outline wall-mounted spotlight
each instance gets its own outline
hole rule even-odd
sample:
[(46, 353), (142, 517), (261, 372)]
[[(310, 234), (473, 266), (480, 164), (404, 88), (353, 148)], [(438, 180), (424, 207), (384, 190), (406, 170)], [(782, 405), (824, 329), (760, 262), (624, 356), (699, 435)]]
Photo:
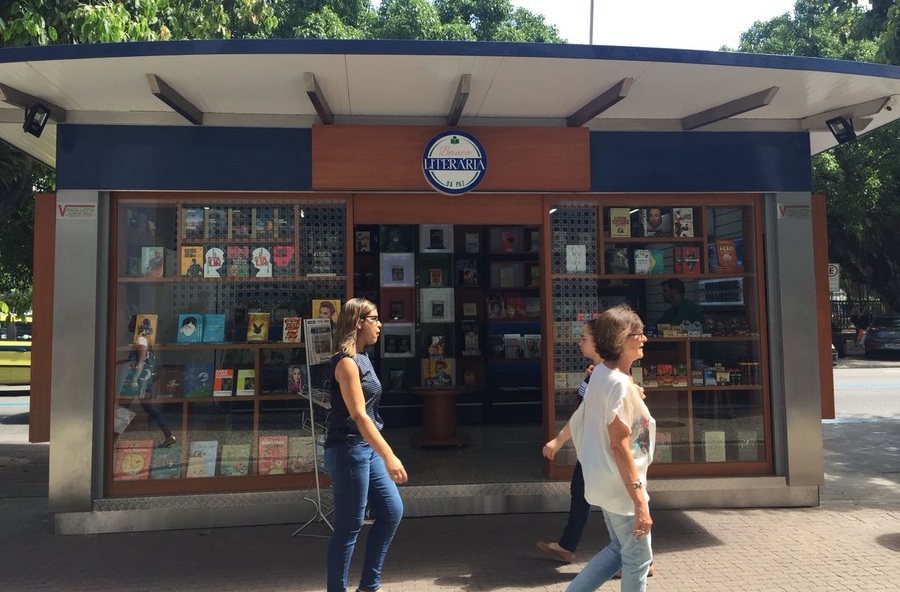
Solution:
[(23, 130), (27, 133), (39, 138), (50, 116), (50, 109), (46, 106), (40, 103), (36, 103), (32, 106), (25, 109), (25, 118), (23, 126)]
[(828, 120), (825, 122), (831, 132), (839, 144), (843, 144), (855, 140), (857, 136), (854, 130), (852, 121), (847, 118), (842, 116), (838, 116)]

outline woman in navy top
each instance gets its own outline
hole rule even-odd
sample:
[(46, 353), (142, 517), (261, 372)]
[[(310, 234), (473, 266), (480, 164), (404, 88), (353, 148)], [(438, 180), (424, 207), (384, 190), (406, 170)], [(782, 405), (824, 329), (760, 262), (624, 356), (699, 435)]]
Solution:
[(380, 576), (386, 553), (402, 516), (403, 508), (396, 484), (407, 482), (406, 469), (381, 434), (383, 423), (378, 412), (382, 386), (364, 349), (377, 343), (381, 328), (376, 305), (366, 299), (353, 298), (344, 305), (337, 322), (335, 334), (335, 348), (337, 352), (332, 358), (332, 412), (326, 437), (324, 458), (334, 494), (334, 530), (329, 543), (327, 557), (327, 592), (344, 592), (354, 547), (362, 526), (367, 504), (374, 520), (367, 539), (365, 556), (358, 591), (369, 592), (380, 590)]

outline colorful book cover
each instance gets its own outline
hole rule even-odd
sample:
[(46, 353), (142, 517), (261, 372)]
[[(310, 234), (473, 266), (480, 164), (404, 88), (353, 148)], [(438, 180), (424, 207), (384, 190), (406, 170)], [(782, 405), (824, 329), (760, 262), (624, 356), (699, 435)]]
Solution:
[(182, 237), (187, 239), (196, 238), (204, 238), (205, 226), (205, 209), (201, 207), (187, 207), (182, 209)]
[(423, 385), (427, 387), (436, 387), (451, 386), (455, 384), (454, 377), (453, 358), (436, 358), (436, 359), (421, 360), (422, 368)]
[(321, 319), (327, 318), (331, 320), (336, 323), (340, 315), (341, 305), (341, 301), (338, 299), (313, 299), (311, 306), (313, 317)]
[(273, 275), (281, 277), (286, 276), (293, 276), (295, 273), (295, 249), (293, 245), (274, 245), (272, 248), (272, 253)]
[(208, 313), (203, 316), (202, 342), (207, 343), (221, 343), (225, 341), (225, 313)]
[(212, 207), (207, 210), (207, 238), (215, 239), (218, 238), (227, 238), (228, 234), (228, 215), (225, 207)]
[(186, 477), (190, 478), (199, 477), (211, 477), (215, 476), (216, 465), (218, 452), (218, 441), (194, 441), (190, 444), (187, 468), (186, 473)]
[(516, 252), (515, 238), (515, 234), (513, 232), (505, 231), (500, 231), (500, 252), (505, 253), (512, 253)]
[(157, 331), (158, 321), (157, 323), (158, 316), (155, 314), (149, 314), (141, 313), (136, 315), (135, 320), (135, 327), (132, 340), (132, 344), (137, 343), (137, 338), (143, 335), (147, 340), (151, 347), (155, 342)]
[(184, 385), (184, 365), (167, 365), (160, 367), (158, 374), (153, 381), (154, 396), (172, 398), (182, 397)]
[(213, 379), (213, 364), (209, 362), (189, 361), (184, 365), (184, 397), (188, 398), (193, 397), (208, 397), (212, 396)]
[(249, 208), (243, 207), (232, 207), (228, 209), (229, 219), (229, 228), (228, 237), (235, 239), (246, 239), (252, 237), (251, 212)]
[(688, 387), (688, 381), (686, 365), (683, 363), (678, 363), (674, 365), (674, 371), (673, 386), (678, 387)]
[(738, 264), (738, 254), (736, 248), (735, 240), (731, 239), (715, 239), (716, 259), (716, 273), (734, 273), (742, 271), (742, 266)]
[(251, 253), (251, 258), (250, 277), (272, 277), (273, 273), (272, 258), (271, 253), (267, 247), (255, 247)]
[(215, 370), (213, 388), (213, 396), (216, 397), (231, 396), (234, 389), (234, 368), (221, 368)]
[(145, 277), (157, 278), (161, 278), (165, 276), (165, 247), (150, 246), (141, 248), (141, 275)]
[(526, 317), (526, 306), (525, 299), (522, 293), (518, 291), (508, 291), (503, 293), (505, 317), (511, 319), (520, 319)]
[(181, 475), (181, 453), (182, 451), (180, 446), (172, 446), (164, 448), (155, 448), (152, 450), (150, 470), (150, 479), (164, 479), (179, 478)]
[(275, 225), (276, 215), (276, 210), (272, 207), (258, 207), (253, 209), (254, 226), (254, 238), (277, 238), (277, 230)]
[(202, 343), (204, 315), (196, 313), (179, 313), (176, 339), (177, 343)]
[(700, 247), (692, 246), (690, 247), (675, 247), (674, 252), (674, 268), (676, 274), (697, 275), (701, 274), (700, 257)]
[(430, 268), (428, 274), (430, 287), (443, 287), (443, 268)]
[(264, 342), (268, 339), (269, 329), (270, 313), (266, 312), (249, 312), (247, 316), (247, 342)]
[(518, 359), (523, 357), (524, 351), (523, 336), (520, 334), (504, 334), (503, 337), (504, 357), (507, 359)]
[(223, 444), (219, 470), (221, 476), (245, 476), (249, 474), (251, 448), (251, 444)]
[(673, 232), (675, 237), (694, 237), (694, 229), (693, 208), (687, 207), (675, 207), (672, 212)]
[(288, 437), (288, 473), (302, 473), (313, 472), (315, 465), (315, 456), (314, 441), (312, 436)]
[(203, 277), (203, 266), (202, 266), (204, 251), (202, 246), (181, 246), (181, 261), (180, 272), (182, 276), (195, 277)]
[(282, 341), (286, 343), (300, 343), (302, 339), (302, 321), (301, 317), (292, 316), (283, 318)]
[(674, 373), (674, 368), (672, 364), (658, 364), (657, 369), (658, 385), (661, 387), (669, 387), (673, 386), (675, 374)]
[(258, 441), (258, 467), (257, 474), (262, 475), (266, 475), (285, 474), (287, 470), (288, 450), (288, 437), (285, 435), (271, 435), (267, 436), (259, 436)]
[(153, 440), (125, 440), (119, 439), (116, 444), (114, 458), (113, 481), (141, 480), (148, 479), (151, 460), (151, 454), (154, 444)]
[(222, 268), (224, 264), (225, 256), (225, 252), (220, 247), (211, 247), (206, 250), (204, 257), (204, 277), (222, 277)]
[(667, 208), (654, 207), (641, 209), (641, 218), (644, 237), (672, 237), (672, 232), (671, 214)]
[(634, 272), (637, 274), (659, 274), (664, 273), (664, 255), (662, 250), (658, 249), (634, 249)]
[(305, 371), (305, 367), (299, 364), (293, 364), (287, 367), (287, 392), (293, 394), (299, 394), (302, 390), (305, 382), (304, 377)]
[(541, 334), (526, 334), (524, 337), (524, 358), (541, 358)]
[(256, 381), (255, 369), (239, 369), (237, 373), (236, 392), (236, 396), (250, 396), (255, 395)]
[(610, 225), (610, 234), (611, 238), (626, 238), (632, 236), (630, 219), (631, 221), (630, 208), (614, 207), (609, 209)]
[(250, 271), (250, 247), (247, 245), (227, 245), (225, 252), (226, 271), (225, 274), (228, 277), (249, 277)]
[(654, 452), (653, 462), (666, 463), (672, 463), (672, 434), (669, 432), (665, 432), (657, 431)]
[(630, 273), (630, 269), (628, 253), (628, 249), (620, 247), (611, 247), (605, 249), (606, 263), (606, 274), (626, 274)]

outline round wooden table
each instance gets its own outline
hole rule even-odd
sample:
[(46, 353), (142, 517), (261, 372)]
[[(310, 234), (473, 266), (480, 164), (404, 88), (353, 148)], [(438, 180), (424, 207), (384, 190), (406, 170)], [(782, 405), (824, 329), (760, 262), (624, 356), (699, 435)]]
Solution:
[(471, 391), (468, 387), (421, 387), (408, 389), (409, 393), (423, 397), (423, 424), (421, 433), (411, 436), (412, 442), (416, 445), (428, 447), (464, 446), (468, 441), (468, 437), (457, 430), (457, 395)]

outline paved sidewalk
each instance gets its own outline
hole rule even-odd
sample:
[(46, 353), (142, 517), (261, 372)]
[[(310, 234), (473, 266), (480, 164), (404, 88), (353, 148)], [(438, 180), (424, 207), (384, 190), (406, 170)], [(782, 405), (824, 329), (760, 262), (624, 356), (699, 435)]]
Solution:
[[(899, 590), (900, 572), (900, 421), (824, 423), (827, 477), (820, 508), (797, 509), (654, 511), (653, 543), (657, 570), (647, 589), (655, 591), (792, 591)], [(54, 536), (47, 508), (47, 445), (0, 443), (0, 590), (11, 592), (35, 590), (136, 592), (161, 590), (267, 592), (324, 590), (325, 539), (289, 536), (297, 525), (78, 536)], [(540, 554), (534, 541), (557, 536), (565, 519), (563, 514), (510, 515), (408, 519), (403, 522), (388, 557), (383, 584), (385, 592), (561, 591), (583, 564), (563, 565)], [(578, 562), (584, 562), (605, 543), (605, 529), (598, 514), (593, 516), (579, 550)], [(350, 575), (358, 574), (362, 552), (359, 546)], [(619, 590), (618, 583), (606, 583), (600, 590)]]

